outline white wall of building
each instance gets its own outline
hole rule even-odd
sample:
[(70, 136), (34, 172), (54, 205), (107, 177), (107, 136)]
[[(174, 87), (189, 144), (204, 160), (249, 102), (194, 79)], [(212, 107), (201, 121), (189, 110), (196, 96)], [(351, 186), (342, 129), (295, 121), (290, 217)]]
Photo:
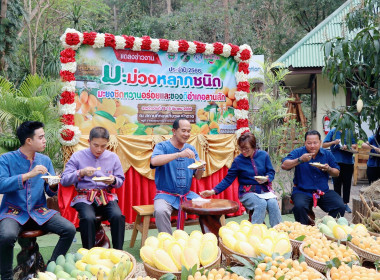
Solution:
[(321, 133), (322, 139), (324, 138), (325, 134), (323, 130), (323, 126), (322, 119), (328, 109), (338, 108), (338, 107), (346, 105), (346, 97), (343, 89), (340, 89), (338, 94), (335, 97), (332, 93), (332, 85), (329, 81), (327, 77), (326, 77), (321, 74), (317, 74), (317, 86), (316, 90), (317, 94), (317, 102), (316, 106), (317, 110), (316, 113), (316, 117), (312, 119), (312, 129), (314, 129)]

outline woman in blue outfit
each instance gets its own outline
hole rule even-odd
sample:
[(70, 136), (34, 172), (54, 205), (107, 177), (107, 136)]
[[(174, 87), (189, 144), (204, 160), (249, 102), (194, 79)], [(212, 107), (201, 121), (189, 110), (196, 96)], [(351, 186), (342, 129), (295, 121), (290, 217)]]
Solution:
[(207, 190), (200, 192), (201, 196), (206, 197), (220, 193), (230, 186), (237, 176), (239, 184), (239, 199), (247, 210), (255, 210), (250, 221), (254, 224), (260, 224), (264, 222), (266, 212), (268, 209), (270, 225), (273, 227), (282, 221), (281, 215), (276, 196), (271, 187), (271, 183), (274, 179), (275, 173), (268, 154), (264, 151), (257, 149), (255, 136), (251, 133), (244, 133), (238, 140), (238, 144), (241, 154), (235, 158), (225, 178), (216, 186), (211, 190)]
[[(330, 148), (331, 153), (334, 155), (335, 161), (340, 167), (340, 172), (338, 177), (332, 177), (334, 187), (334, 191), (338, 193), (343, 199), (345, 205), (345, 209), (347, 213), (351, 213), (352, 211), (348, 205), (350, 198), (351, 183), (353, 174), (354, 166), (353, 154), (347, 151), (348, 147), (348, 134), (347, 130), (344, 139), (344, 143), (341, 143), (341, 136), (342, 132), (333, 127), (326, 136), (321, 147), (326, 148)], [(352, 144), (352, 148), (356, 150), (356, 143), (354, 139), (352, 132), (351, 134)], [(343, 187), (343, 197), (342, 194), (342, 185)]]
[[(367, 164), (367, 176), (369, 183), (370, 184), (375, 181), (379, 179), (380, 179), (380, 157), (372, 156), (370, 156), (368, 161)], [(366, 148), (371, 149), (370, 153), (376, 153), (380, 154), (380, 126), (376, 129), (376, 134), (369, 137), (367, 143), (362, 143), (362, 147)]]

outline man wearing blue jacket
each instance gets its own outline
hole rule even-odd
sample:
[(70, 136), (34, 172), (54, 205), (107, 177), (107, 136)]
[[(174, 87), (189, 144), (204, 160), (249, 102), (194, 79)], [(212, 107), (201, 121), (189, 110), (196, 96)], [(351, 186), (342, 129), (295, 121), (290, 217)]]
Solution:
[(341, 197), (334, 191), (329, 189), (328, 180), (330, 176), (335, 177), (339, 176), (340, 168), (331, 152), (321, 148), (321, 136), (318, 131), (312, 130), (305, 133), (305, 146), (296, 149), (289, 153), (283, 160), (281, 168), (285, 170), (290, 170), (295, 167), (294, 180), (294, 185), (292, 195), (292, 199), (294, 203), (293, 213), (296, 221), (304, 224), (308, 224), (308, 218), (307, 214), (313, 205), (315, 208), (317, 205), (331, 216), (335, 218), (339, 214), (342, 218), (345, 213), (345, 206)]
[(42, 122), (27, 121), (21, 124), (17, 130), (17, 136), (20, 140), (21, 146), (18, 150), (3, 154), (0, 158), (0, 193), (4, 194), (0, 208), (0, 272), (2, 280), (9, 280), (13, 279), (12, 272), (13, 252), (14, 246), (20, 232), (24, 230), (36, 229), (40, 229), (47, 232), (58, 234), (60, 238), (51, 256), (50, 261), (55, 261), (58, 256), (67, 252), (71, 245), (76, 231), (74, 225), (69, 221), (62, 217), (57, 211), (47, 208), (45, 192), (48, 196), (53, 196), (57, 194), (58, 184), (50, 186), (41, 176), (49, 172), (52, 176), (55, 174), (51, 160), (46, 156), (40, 153), (46, 148), (46, 140)]

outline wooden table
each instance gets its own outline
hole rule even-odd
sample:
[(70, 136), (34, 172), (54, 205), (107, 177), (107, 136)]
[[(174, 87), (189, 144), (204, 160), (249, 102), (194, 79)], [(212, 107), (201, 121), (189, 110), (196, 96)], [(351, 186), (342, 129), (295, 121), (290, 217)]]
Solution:
[(190, 200), (183, 202), (181, 206), (184, 211), (190, 214), (195, 214), (199, 216), (199, 222), (203, 233), (210, 232), (214, 233), (218, 237), (219, 228), (221, 227), (220, 219), (222, 215), (236, 212), (239, 208), (238, 202), (226, 199), (209, 199), (206, 201), (194, 201)]

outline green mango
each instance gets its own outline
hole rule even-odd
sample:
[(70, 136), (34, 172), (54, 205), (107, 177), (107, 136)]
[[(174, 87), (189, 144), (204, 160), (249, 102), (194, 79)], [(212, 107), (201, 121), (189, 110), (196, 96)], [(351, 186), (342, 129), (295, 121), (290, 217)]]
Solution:
[(346, 218), (342, 217), (338, 219), (337, 222), (338, 225), (347, 225), (348, 227), (348, 222)]
[(328, 221), (327, 225), (331, 231), (332, 231), (335, 225), (336, 225), (338, 224), (334, 221), (336, 220), (332, 220)]
[(92, 265), (91, 264), (87, 264), (85, 268), (85, 271), (87, 271), (91, 273), (91, 269), (90, 271)]
[(75, 262), (82, 259), (83, 255), (77, 252), (74, 254), (74, 260)]
[(322, 223), (323, 224), (321, 224), (318, 226), (320, 230), (322, 233), (331, 237), (333, 237), (333, 233), (331, 229), (326, 225)]
[(75, 278), (77, 277), (77, 274), (78, 276), (81, 271), (77, 269), (75, 269), (71, 271), (70, 275)]
[(53, 261), (51, 261), (47, 266), (46, 271), (52, 272), (54, 273), (56, 267), (56, 263)]
[(64, 271), (70, 274), (71, 274), (72, 271), (76, 269), (75, 265), (74, 265), (70, 262), (66, 262), (63, 267)]
[(324, 216), (322, 219), (322, 221), (326, 226), (329, 221), (334, 221), (335, 223), (335, 219), (332, 217), (328, 215)]
[(64, 271), (63, 267), (61, 265), (57, 264), (54, 270), (54, 274), (56, 274), (60, 271)]
[(71, 278), (71, 275), (67, 273), (64, 271), (59, 271), (56, 275), (58, 279), (60, 278), (67, 279)]
[(56, 260), (56, 264), (62, 266), (63, 268), (64, 263), (65, 265), (66, 260), (64, 255), (59, 255)]

